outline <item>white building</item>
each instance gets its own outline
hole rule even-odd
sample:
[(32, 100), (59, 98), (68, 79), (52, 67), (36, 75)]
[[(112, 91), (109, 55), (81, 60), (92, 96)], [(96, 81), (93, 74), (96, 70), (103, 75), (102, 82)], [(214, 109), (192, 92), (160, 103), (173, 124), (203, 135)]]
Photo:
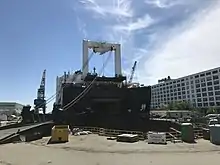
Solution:
[(180, 101), (190, 101), (196, 107), (220, 107), (220, 73), (220, 67), (218, 68), (217, 68), (198, 73), (180, 78), (176, 79), (168, 79), (160, 81), (161, 82), (157, 84), (152, 86), (151, 108), (160, 108), (162, 104), (163, 105), (167, 105), (171, 102)]
[(20, 104), (15, 102), (0, 102), (0, 113), (1, 115), (4, 114), (8, 116), (9, 116), (15, 113), (18, 114), (20, 114), (23, 108), (23, 105)]

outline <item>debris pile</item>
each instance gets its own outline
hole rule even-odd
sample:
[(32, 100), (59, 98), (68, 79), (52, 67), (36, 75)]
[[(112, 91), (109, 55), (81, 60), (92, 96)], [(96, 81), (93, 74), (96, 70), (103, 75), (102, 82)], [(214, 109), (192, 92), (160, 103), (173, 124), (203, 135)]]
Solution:
[(73, 128), (72, 131), (72, 135), (76, 136), (85, 135), (92, 134), (92, 132), (88, 131), (84, 131), (83, 129), (77, 128)]

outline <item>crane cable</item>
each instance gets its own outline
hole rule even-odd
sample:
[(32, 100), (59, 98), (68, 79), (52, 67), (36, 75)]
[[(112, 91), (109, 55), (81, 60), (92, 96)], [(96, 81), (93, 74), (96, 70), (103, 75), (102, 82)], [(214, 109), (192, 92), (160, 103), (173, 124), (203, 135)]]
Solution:
[[(57, 95), (61, 92), (63, 88), (67, 86), (67, 84), (64, 84), (64, 86), (60, 88), (61, 89), (46, 100), (45, 106), (55, 99)], [(94, 52), (92, 52), (89, 57), (85, 63), (85, 64), (82, 69), (84, 70), (85, 66), (86, 67), (93, 56), (94, 54)], [(36, 107), (40, 107), (45, 104), (43, 103), (40, 105)]]
[[(69, 103), (63, 107), (63, 110), (67, 110), (75, 104), (83, 97), (86, 95), (84, 94), (87, 94), (91, 88), (96, 79), (97, 79), (98, 75), (99, 74), (97, 74), (90, 84), (74, 99)], [(109, 60), (111, 56), (111, 52), (110, 51), (109, 55), (106, 60), (103, 66), (100, 71), (99, 75), (101, 75), (105, 67), (109, 61)]]

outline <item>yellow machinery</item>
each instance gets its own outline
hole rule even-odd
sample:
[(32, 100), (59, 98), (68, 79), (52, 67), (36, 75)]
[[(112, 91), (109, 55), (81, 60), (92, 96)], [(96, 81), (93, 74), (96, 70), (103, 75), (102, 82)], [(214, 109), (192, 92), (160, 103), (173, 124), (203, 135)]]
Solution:
[(54, 143), (64, 142), (68, 142), (69, 138), (69, 126), (67, 125), (56, 125), (52, 128), (51, 137), (51, 142)]

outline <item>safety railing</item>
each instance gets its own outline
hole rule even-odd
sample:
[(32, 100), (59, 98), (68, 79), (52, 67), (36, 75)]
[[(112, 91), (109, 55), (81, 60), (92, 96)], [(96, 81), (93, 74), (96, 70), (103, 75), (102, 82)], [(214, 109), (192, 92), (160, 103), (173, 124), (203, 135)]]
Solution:
[[(116, 137), (117, 136), (121, 134), (136, 134), (138, 135), (140, 140), (147, 140), (147, 132), (136, 131), (122, 130), (108, 129), (96, 127), (76, 127), (82, 129), (86, 131), (89, 131), (100, 136)], [(181, 140), (181, 132), (171, 127), (169, 132), (165, 132), (166, 134), (166, 140), (169, 141), (174, 142), (179, 140), (180, 142)], [(196, 138), (201, 138), (203, 137), (202, 132), (202, 130), (197, 130), (197, 128), (194, 132)]]

